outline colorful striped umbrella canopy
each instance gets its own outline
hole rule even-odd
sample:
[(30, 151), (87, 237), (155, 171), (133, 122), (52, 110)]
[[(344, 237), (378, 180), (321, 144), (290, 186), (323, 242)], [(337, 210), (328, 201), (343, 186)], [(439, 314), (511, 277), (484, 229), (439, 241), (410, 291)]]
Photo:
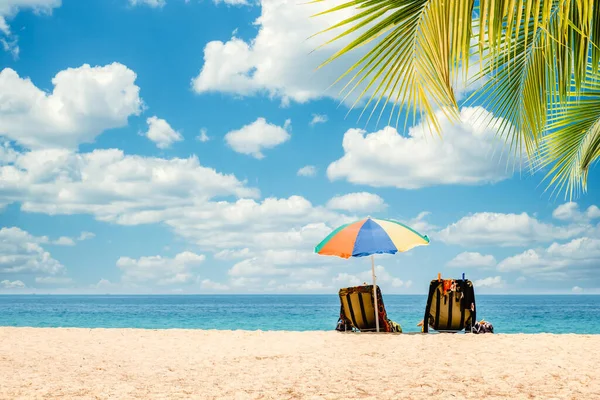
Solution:
[(427, 235), (422, 235), (411, 228), (397, 221), (381, 219), (372, 219), (371, 217), (340, 226), (329, 235), (315, 248), (315, 252), (321, 255), (335, 255), (343, 258), (369, 256), (375, 254), (394, 254), (398, 252), (404, 252), (421, 245), (428, 245), (430, 241)]
[(315, 252), (321, 255), (332, 255), (344, 258), (370, 256), (372, 269), (376, 331), (379, 332), (379, 322), (376, 285), (374, 254), (393, 254), (407, 251), (417, 246), (428, 245), (430, 241), (427, 235), (421, 235), (413, 229), (397, 221), (381, 219), (374, 219), (369, 217), (358, 221), (343, 225), (336, 229), (315, 247)]

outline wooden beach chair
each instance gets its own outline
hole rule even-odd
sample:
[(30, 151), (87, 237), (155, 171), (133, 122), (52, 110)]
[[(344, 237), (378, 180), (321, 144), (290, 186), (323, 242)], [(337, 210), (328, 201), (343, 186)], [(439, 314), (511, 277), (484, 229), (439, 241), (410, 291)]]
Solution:
[(438, 274), (438, 280), (431, 280), (429, 291), (424, 317), (422, 324), (422, 331), (427, 333), (429, 328), (441, 332), (458, 332), (465, 330), (470, 332), (473, 324), (476, 320), (476, 313), (475, 296), (472, 282), (465, 279), (463, 273), (463, 279), (442, 279)]
[[(345, 331), (350, 331), (357, 330), (363, 332), (376, 332), (375, 310), (372, 285), (364, 285), (362, 286), (343, 288), (339, 290), (339, 295), (341, 306), (340, 315), (340, 319), (338, 323), (338, 330)], [(377, 299), (379, 311), (379, 331), (401, 333), (402, 329), (399, 324), (388, 319), (380, 289), (377, 285)]]

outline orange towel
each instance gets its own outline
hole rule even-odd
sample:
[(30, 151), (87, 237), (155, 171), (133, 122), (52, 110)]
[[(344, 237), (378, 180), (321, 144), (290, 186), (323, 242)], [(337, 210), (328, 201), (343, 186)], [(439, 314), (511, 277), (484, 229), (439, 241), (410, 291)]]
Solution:
[(450, 279), (451, 280), (443, 280), (443, 289), (442, 293), (444, 296), (446, 295), (448, 291), (452, 291), (456, 289), (455, 281)]

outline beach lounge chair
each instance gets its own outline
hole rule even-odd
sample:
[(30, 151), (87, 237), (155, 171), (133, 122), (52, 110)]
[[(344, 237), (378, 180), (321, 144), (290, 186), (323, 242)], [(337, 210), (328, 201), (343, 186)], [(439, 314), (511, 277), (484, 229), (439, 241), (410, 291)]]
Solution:
[(470, 332), (473, 324), (476, 320), (476, 311), (474, 290), (472, 282), (463, 278), (455, 280), (451, 279), (443, 280), (439, 275), (437, 280), (431, 280), (430, 287), (424, 317), (422, 331), (427, 333), (430, 328), (437, 331), (444, 332), (458, 332), (464, 330)]
[[(376, 327), (373, 290), (373, 285), (365, 285), (340, 289), (339, 294), (341, 306), (340, 315), (340, 321), (338, 324), (338, 330), (346, 331), (357, 330), (364, 332), (376, 332)], [(401, 333), (402, 330), (399, 324), (388, 319), (381, 294), (380, 288), (377, 285), (377, 297), (379, 312), (379, 328), (380, 332), (390, 332)]]

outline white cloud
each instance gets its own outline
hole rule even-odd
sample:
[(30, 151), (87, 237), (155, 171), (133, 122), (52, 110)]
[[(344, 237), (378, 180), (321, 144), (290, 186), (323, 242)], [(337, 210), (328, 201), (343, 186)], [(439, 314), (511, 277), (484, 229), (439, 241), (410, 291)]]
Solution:
[(18, 280), (12, 281), (7, 280), (3, 280), (1, 281), (0, 282), (0, 287), (6, 289), (21, 289), (26, 287), (26, 286), (22, 281)]
[[(0, 193), (0, 203), (20, 202), (23, 211), (50, 214), (92, 214), (97, 220), (126, 225), (153, 223), (163, 223), (182, 238), (199, 246), (200, 251), (218, 252), (214, 258), (235, 260), (232, 264), (251, 259), (237, 268), (242, 273), (256, 273), (263, 276), (271, 270), (288, 281), (321, 279), (322, 267), (345, 261), (334, 257), (322, 257), (314, 254), (314, 247), (337, 226), (355, 219), (353, 215), (346, 215), (312, 203), (300, 196), (285, 198), (268, 198), (258, 201), (246, 197), (258, 195), (257, 191), (248, 187), (234, 177), (220, 174), (210, 168), (202, 167), (195, 158), (186, 160), (128, 156), (117, 150), (102, 150), (81, 154), (55, 149), (12, 154), (3, 150), (2, 160), (11, 161), (0, 167), (0, 178), (3, 183)], [(195, 275), (180, 273), (143, 281), (125, 279), (117, 290), (124, 290), (123, 282), (136, 283), (138, 287), (129, 286), (130, 293), (158, 282), (198, 282)], [(223, 284), (240, 289), (242, 284), (255, 285), (250, 276), (236, 275)], [(243, 198), (237, 200), (228, 198), (236, 195)], [(248, 292), (252, 286), (242, 288)]]
[[(396, 129), (389, 126), (372, 134), (360, 129), (350, 129), (344, 135), (343, 142), (344, 156), (328, 166), (327, 173), (330, 180), (345, 179), (352, 183), (369, 185), (375, 187), (390, 187), (413, 189), (445, 184), (477, 185), (498, 182), (511, 177), (513, 172), (510, 166), (514, 163), (510, 155), (506, 156), (507, 161), (502, 161), (502, 154), (505, 144), (496, 134), (501, 120), (480, 107), (461, 109), (461, 123), (450, 122), (440, 110), (436, 114), (439, 118), (443, 138), (438, 137), (427, 130), (424, 123), (410, 128), (407, 137), (400, 135)], [(492, 118), (491, 124), (487, 125), (487, 120)]]
[(309, 280), (305, 282), (293, 282), (287, 283), (277, 286), (275, 291), (280, 292), (291, 292), (289, 291), (298, 292), (328, 292), (334, 289), (329, 285), (325, 285), (320, 281), (313, 280)]
[(477, 288), (502, 288), (504, 287), (506, 282), (502, 280), (501, 276), (497, 276), (493, 277), (488, 277), (483, 279), (477, 280), (474, 283), (474, 287)]
[(295, 268), (291, 269), (289, 275), (290, 279), (297, 280), (302, 280), (311, 278), (324, 277), (329, 274), (329, 268), (321, 267), (306, 267), (302, 268)]
[(200, 288), (205, 289), (213, 291), (225, 291), (229, 290), (229, 286), (216, 282), (215, 282), (209, 279), (205, 279), (201, 281)]
[(35, 280), (36, 284), (53, 285), (70, 285), (74, 283), (75, 282), (71, 279), (73, 278), (66, 277), (47, 276), (43, 277), (36, 277)]
[(205, 260), (205, 256), (186, 251), (178, 254), (173, 258), (158, 256), (148, 256), (137, 259), (126, 257), (120, 257), (117, 262), (117, 267), (123, 271), (122, 280), (126, 282), (155, 283), (159, 285), (181, 284), (190, 282), (196, 277), (195, 268)]
[(95, 234), (91, 232), (83, 231), (82, 231), (80, 235), (77, 239), (79, 241), (83, 241), (94, 238), (95, 236)]
[(311, 126), (313, 126), (317, 124), (324, 123), (328, 121), (328, 117), (327, 115), (313, 114), (313, 117), (310, 123), (308, 124)]
[(178, 234), (193, 241), (204, 248), (213, 249), (230, 249), (250, 247), (254, 250), (299, 249), (312, 253), (313, 248), (338, 225), (354, 220), (354, 217), (348, 217), (319, 206), (314, 206), (302, 196), (292, 196), (286, 199), (268, 198), (260, 202), (248, 199), (241, 199), (232, 203), (225, 202), (209, 203), (201, 206), (178, 209), (172, 216), (166, 216), (166, 223), (174, 228)]
[(312, 177), (316, 176), (317, 172), (317, 168), (316, 167), (311, 165), (308, 165), (301, 168), (297, 171), (297, 175), (300, 176), (308, 177)]
[(255, 122), (244, 126), (238, 130), (231, 131), (225, 135), (225, 141), (233, 150), (239, 153), (251, 155), (258, 159), (264, 158), (263, 150), (273, 148), (289, 140), (291, 136), (288, 131), (291, 129), (291, 122), (288, 118), (283, 127), (268, 123), (264, 118), (258, 118)]
[[(22, 211), (50, 214), (92, 214), (97, 220), (126, 225), (150, 223), (163, 223), (184, 239), (200, 246), (203, 251), (219, 252), (227, 249), (219, 257), (232, 257), (235, 250), (248, 248), (247, 252), (241, 251), (235, 259), (240, 260), (256, 257), (259, 265), (264, 262), (285, 263), (289, 260), (306, 260), (300, 266), (334, 262), (333, 258), (323, 258), (313, 254), (314, 247), (338, 225), (355, 218), (312, 204), (300, 195), (287, 198), (272, 198), (256, 201), (247, 197), (259, 195), (256, 190), (248, 188), (234, 177), (220, 174), (209, 168), (202, 167), (195, 158), (185, 160), (127, 156), (116, 150), (98, 150), (91, 153), (77, 154), (64, 150), (43, 150), (8, 157), (12, 162), (0, 168), (0, 175), (3, 185), (0, 189), (0, 203), (21, 202)], [(236, 196), (243, 197), (236, 201), (215, 201), (215, 197)], [(299, 253), (276, 253), (275, 250), (294, 250)]]
[[(338, 273), (332, 280), (333, 283), (344, 287), (358, 286), (364, 284), (372, 284), (372, 271), (369, 269), (356, 275), (345, 273)], [(412, 285), (412, 280), (404, 281), (391, 275), (382, 265), (376, 265), (375, 270), (377, 285), (383, 288), (387, 287), (396, 288), (410, 288)]]
[(565, 244), (554, 243), (547, 248), (547, 253), (555, 257), (568, 258), (574, 260), (581, 260), (600, 259), (600, 239), (581, 237), (573, 240)]
[(425, 211), (419, 213), (416, 217), (411, 219), (407, 221), (404, 221), (406, 225), (419, 232), (422, 234), (433, 231), (439, 228), (425, 220), (432, 213)]
[(78, 68), (70, 68), (59, 72), (52, 80), (54, 88), (50, 94), (38, 88), (28, 79), (23, 79), (12, 69), (6, 68), (0, 72), (0, 134), (28, 148), (60, 147), (75, 148), (81, 143), (90, 143), (102, 132), (108, 129), (126, 126), (129, 115), (137, 115), (141, 112), (143, 104), (139, 94), (139, 87), (135, 85), (136, 73), (119, 63), (113, 63), (109, 65), (92, 67), (86, 64)]
[(199, 141), (203, 143), (204, 143), (210, 140), (210, 138), (207, 134), (207, 130), (206, 128), (202, 128), (200, 131), (200, 134), (195, 138)]
[(261, 280), (260, 278), (252, 277), (237, 277), (230, 280), (232, 288), (233, 287), (238, 288), (242, 288), (252, 290), (254, 290), (259, 287)]
[(14, 60), (18, 60), (20, 53), (20, 48), (18, 45), (18, 41), (16, 38), (11, 40), (12, 39), (0, 38), (0, 44), (1, 42), (3, 48), (6, 52), (10, 52), (13, 57)]
[(144, 5), (148, 6), (152, 8), (161, 8), (165, 6), (166, 2), (166, 0), (129, 0), (130, 5), (135, 6), (140, 5)]
[(570, 277), (576, 279), (584, 279), (597, 276), (597, 268), (594, 267), (600, 262), (600, 239), (583, 237), (574, 239), (569, 242), (564, 244), (554, 243), (544, 249), (529, 249), (517, 255), (505, 258), (498, 265), (498, 270), (507, 272), (516, 271), (523, 273), (525, 275), (532, 275), (546, 279), (564, 279)]
[[(286, 276), (295, 279), (302, 279), (311, 277), (324, 275), (328, 270), (323, 267), (298, 267), (304, 265), (314, 265), (320, 262), (322, 264), (333, 264), (344, 261), (340, 259), (331, 257), (325, 258), (314, 253), (308, 249), (296, 250), (298, 249), (288, 249), (272, 250), (268, 249), (251, 253), (252, 256), (236, 263), (233, 266), (228, 272), (229, 275), (234, 277), (241, 276)], [(284, 268), (288, 266), (294, 266), (291, 268)]]
[(336, 284), (342, 287), (349, 287), (358, 286), (365, 282), (361, 282), (361, 280), (356, 276), (351, 274), (345, 273), (338, 273), (332, 280), (334, 284)]
[(113, 283), (106, 279), (102, 278), (101, 278), (95, 286), (97, 288), (106, 288), (111, 286), (114, 285)]
[(124, 155), (122, 151), (114, 149), (100, 150), (81, 154), (63, 150), (54, 149), (33, 151), (19, 154), (13, 162), (0, 167), (0, 179), (3, 183), (0, 189), (0, 204), (21, 202), (23, 211), (51, 214), (93, 214), (98, 220), (117, 222), (123, 224), (134, 224), (158, 222), (165, 219), (165, 210), (176, 210), (180, 207), (189, 206), (207, 202), (211, 198), (223, 196), (256, 197), (257, 190), (248, 188), (234, 176), (222, 174), (201, 165), (196, 157), (185, 159), (169, 159)]
[(317, 70), (319, 65), (352, 39), (353, 35), (324, 47), (318, 47), (335, 36), (339, 31), (328, 32), (313, 38), (311, 36), (358, 12), (353, 6), (332, 14), (316, 17), (310, 16), (342, 3), (338, 0), (330, 3), (306, 3), (300, 4), (292, 0), (261, 0), (261, 15), (255, 22), (259, 29), (256, 37), (247, 42), (234, 36), (228, 41), (211, 41), (204, 47), (204, 63), (198, 75), (192, 79), (192, 87), (197, 93), (214, 92), (222, 92), (242, 96), (248, 96), (263, 93), (280, 98), (285, 105), (291, 100), (302, 103), (314, 99), (326, 96), (337, 98), (339, 89), (327, 89), (360, 55), (360, 52), (350, 59), (346, 59)]
[(66, 246), (73, 246), (75, 245), (75, 241), (71, 238), (65, 236), (61, 236), (63, 237), (60, 237), (56, 240), (51, 243), (55, 245)]
[(163, 149), (169, 148), (172, 144), (183, 140), (183, 136), (179, 132), (174, 130), (168, 123), (166, 120), (153, 116), (148, 118), (147, 117), (148, 130), (145, 134), (146, 137), (155, 143), (158, 148)]
[(41, 273), (53, 275), (63, 273), (65, 270), (64, 266), (43, 249), (39, 244), (47, 241), (47, 237), (36, 237), (17, 227), (5, 228), (0, 229), (0, 273), (6, 274), (17, 273)]
[(385, 201), (378, 195), (366, 192), (359, 192), (355, 193), (351, 193), (340, 196), (336, 196), (329, 200), (326, 207), (333, 209), (355, 212), (361, 212), (378, 211), (386, 207)]
[(490, 267), (494, 267), (497, 263), (495, 258), (491, 255), (484, 255), (480, 253), (476, 252), (464, 252), (459, 254), (445, 265), (451, 267), (468, 268), (479, 267), (483, 268)]
[(549, 242), (555, 240), (572, 238), (588, 230), (589, 226), (580, 225), (561, 227), (541, 222), (525, 213), (517, 214), (508, 214), (488, 212), (482, 212), (467, 216), (441, 230), (436, 236), (445, 243), (466, 246), (483, 246), (487, 245), (510, 246), (526, 246), (533, 243)]
[(588, 222), (592, 220), (600, 217), (600, 208), (594, 205), (589, 206), (584, 212), (580, 211), (578, 203), (572, 202), (568, 202), (559, 206), (553, 211), (552, 216), (557, 219), (563, 221), (584, 222)]
[(575, 293), (580, 294), (578, 293), (583, 293), (584, 289), (578, 286), (574, 286), (572, 289), (572, 292)]
[(262, 276), (288, 275), (288, 272), (269, 263), (263, 263), (261, 259), (254, 257), (256, 258), (247, 259), (236, 263), (228, 272), (229, 275), (233, 277)]
[(232, 249), (222, 250), (214, 254), (214, 259), (227, 260), (231, 260), (250, 257), (252, 254), (249, 248), (245, 248), (241, 249)]
[(61, 0), (0, 0), (0, 34), (6, 36), (6, 38), (2, 38), (1, 41), (5, 50), (11, 52), (15, 58), (18, 57), (19, 52), (18, 41), (18, 37), (12, 33), (7, 20), (12, 18), (19, 12), (23, 10), (31, 10), (37, 14), (51, 14), (53, 9), (61, 6)]
[[(382, 286), (387, 284), (395, 288), (410, 287), (412, 283), (411, 281), (404, 282), (404, 281), (391, 275), (383, 266), (377, 265), (375, 268), (376, 280), (378, 285)], [(359, 278), (361, 278), (364, 282), (368, 282), (372, 283), (372, 272), (370, 269), (359, 274)]]
[[(236, 6), (251, 5), (251, 3), (246, 0), (213, 0), (214, 3), (218, 5), (219, 4), (223, 3), (224, 4)], [(188, 1), (190, 0), (185, 0)]]

